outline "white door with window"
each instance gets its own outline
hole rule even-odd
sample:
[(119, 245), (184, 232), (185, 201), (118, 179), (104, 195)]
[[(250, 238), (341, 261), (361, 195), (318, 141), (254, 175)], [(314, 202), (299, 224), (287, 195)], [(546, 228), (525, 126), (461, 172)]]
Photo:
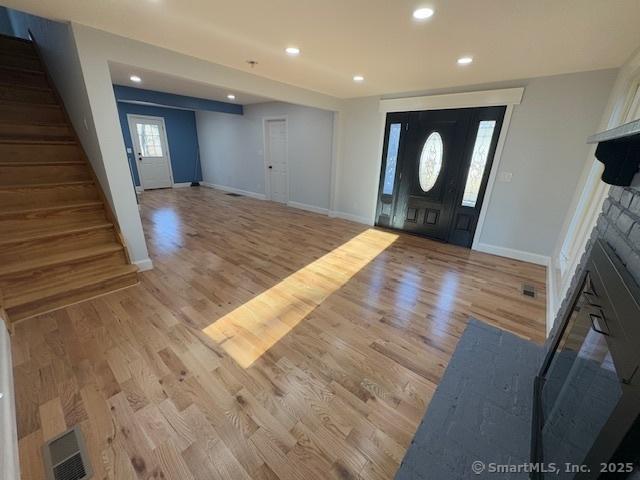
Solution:
[(132, 115), (128, 115), (129, 126), (134, 150), (134, 155), (142, 189), (151, 189), (172, 187), (173, 181), (165, 126), (163, 117), (155, 117)]
[(265, 132), (265, 158), (267, 177), (267, 190), (269, 200), (287, 204), (288, 198), (288, 176), (287, 153), (287, 124), (285, 119), (267, 119), (264, 126)]

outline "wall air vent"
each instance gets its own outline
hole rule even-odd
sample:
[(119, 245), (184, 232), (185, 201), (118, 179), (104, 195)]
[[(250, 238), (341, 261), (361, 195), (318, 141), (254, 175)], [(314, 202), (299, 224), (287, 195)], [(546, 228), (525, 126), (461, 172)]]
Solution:
[(91, 478), (92, 474), (82, 436), (82, 434), (78, 426), (75, 427), (48, 441), (43, 448), (43, 455), (46, 475), (48, 480), (83, 480)]

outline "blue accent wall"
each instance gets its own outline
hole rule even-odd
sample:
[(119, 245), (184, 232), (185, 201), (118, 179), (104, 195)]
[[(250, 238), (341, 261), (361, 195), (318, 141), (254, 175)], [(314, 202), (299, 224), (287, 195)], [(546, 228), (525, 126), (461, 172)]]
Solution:
[(15, 36), (10, 20), (7, 7), (0, 6), (0, 33), (6, 35), (11, 36)]
[[(117, 105), (123, 135), (126, 148), (131, 148), (133, 153), (127, 155), (132, 168), (135, 185), (140, 185), (135, 153), (128, 125), (127, 114), (134, 114), (163, 117), (165, 124), (173, 174), (175, 183), (202, 181), (202, 175), (198, 160), (199, 151), (195, 115), (194, 111), (133, 104), (119, 101)], [(197, 164), (196, 178), (194, 178), (194, 172)]]
[(119, 85), (114, 85), (114, 92), (117, 100), (122, 101), (134, 101), (171, 107), (197, 111), (211, 111), (243, 115), (243, 105), (199, 98), (149, 90)]

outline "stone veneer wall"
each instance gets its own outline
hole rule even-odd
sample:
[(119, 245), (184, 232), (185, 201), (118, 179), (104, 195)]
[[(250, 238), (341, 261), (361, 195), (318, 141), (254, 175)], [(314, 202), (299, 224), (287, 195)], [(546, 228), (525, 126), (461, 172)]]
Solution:
[(640, 286), (640, 187), (619, 187), (613, 186), (610, 190), (608, 198), (604, 202), (602, 211), (599, 217), (597, 224), (592, 233), (573, 279), (567, 295), (563, 301), (555, 320), (554, 326), (549, 338), (552, 338), (568, 308), (570, 308), (569, 299), (577, 286), (578, 279), (585, 266), (586, 260), (591, 252), (594, 241), (599, 238), (609, 244), (636, 281)]

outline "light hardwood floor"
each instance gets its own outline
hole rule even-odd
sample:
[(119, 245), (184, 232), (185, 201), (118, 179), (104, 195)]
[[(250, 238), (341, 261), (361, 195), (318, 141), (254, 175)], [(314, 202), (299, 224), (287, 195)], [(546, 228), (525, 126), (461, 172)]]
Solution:
[[(42, 479), (41, 442), (76, 424), (81, 424), (97, 479), (263, 479), (392, 478), (419, 423), (470, 315), (539, 342), (544, 339), (545, 268), (247, 198), (235, 198), (207, 188), (144, 192), (142, 208), (143, 222), (155, 270), (142, 273), (140, 285), (19, 323), (12, 338), (22, 472), (25, 479)], [(519, 291), (524, 281), (536, 285), (538, 298), (525, 298)]]

